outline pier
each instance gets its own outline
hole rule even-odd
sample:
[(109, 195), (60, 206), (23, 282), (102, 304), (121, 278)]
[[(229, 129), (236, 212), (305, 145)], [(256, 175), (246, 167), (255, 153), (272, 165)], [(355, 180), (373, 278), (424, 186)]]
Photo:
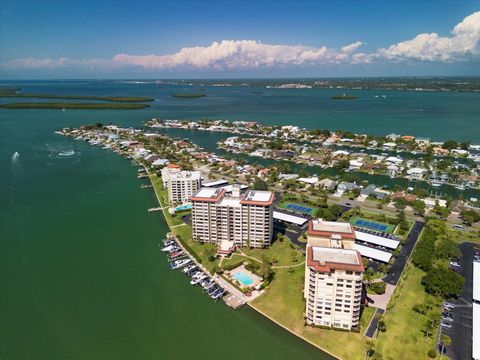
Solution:
[(216, 274), (213, 275), (203, 266), (187, 251), (179, 240), (171, 234), (167, 234), (167, 237), (174, 240), (177, 245), (184, 251), (196, 266), (202, 271), (210, 277), (218, 286), (226, 291), (229, 295), (224, 296), (223, 299), (226, 305), (234, 309), (237, 309), (246, 304), (249, 299), (247, 299), (247, 296)]
[(148, 212), (153, 212), (160, 211), (163, 209), (160, 207), (156, 207), (154, 208), (150, 208), (149, 207)]

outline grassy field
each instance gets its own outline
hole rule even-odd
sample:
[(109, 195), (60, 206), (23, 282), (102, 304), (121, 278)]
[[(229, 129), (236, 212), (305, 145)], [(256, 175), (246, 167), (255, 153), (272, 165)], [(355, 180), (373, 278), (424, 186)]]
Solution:
[(152, 98), (143, 97), (109, 96), (100, 96), (78, 95), (62, 95), (40, 94), (34, 94), (30, 93), (20, 94), (10, 91), (0, 92), (0, 97), (25, 98), (48, 99), (67, 99), (90, 100), (94, 100), (116, 102), (150, 102), (155, 100)]
[(405, 271), (406, 279), (403, 286), (399, 291), (399, 298), (393, 297), (391, 301), (391, 308), (385, 313), (385, 319), (387, 330), (385, 333), (378, 333), (376, 348), (378, 352), (382, 353), (384, 359), (427, 359), (427, 352), (434, 347), (434, 336), (426, 338), (421, 331), (423, 326), (427, 320), (427, 317), (413, 311), (412, 307), (416, 304), (423, 302), (426, 296), (421, 280), (425, 273), (421, 270), (413, 266), (409, 266)]
[(480, 231), (469, 230), (459, 230), (449, 229), (448, 231), (454, 241), (459, 244), (465, 242), (469, 242), (473, 243), (478, 244), (480, 245)]
[(304, 315), (305, 305), (303, 297), (304, 273), (304, 266), (294, 267), (293, 273), (288, 269), (275, 269), (275, 276), (267, 292), (257, 299), (253, 301), (252, 306), (257, 309), (300, 336), (323, 348), (341, 358), (347, 360), (360, 359), (364, 358), (365, 350), (365, 340), (363, 333), (373, 314), (375, 308), (366, 308), (362, 315), (361, 323), (363, 327), (360, 333), (336, 331), (316, 328), (305, 325)]
[(256, 249), (242, 248), (242, 252), (249, 256), (253, 257), (261, 261), (263, 256), (268, 262), (273, 263), (273, 266), (287, 266), (296, 265), (303, 262), (305, 258), (304, 254), (296, 249), (287, 238), (277, 239), (268, 249)]
[(150, 106), (146, 104), (114, 103), (88, 103), (50, 102), (23, 102), (21, 103), (9, 103), (1, 105), (0, 104), (0, 108), (11, 109), (58, 109), (81, 110), (114, 110), (116, 109), (121, 110), (142, 109)]

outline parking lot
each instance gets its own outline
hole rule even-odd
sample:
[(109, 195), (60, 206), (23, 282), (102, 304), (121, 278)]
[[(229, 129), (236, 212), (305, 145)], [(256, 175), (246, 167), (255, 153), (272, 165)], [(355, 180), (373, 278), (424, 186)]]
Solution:
[(451, 337), (452, 341), (452, 345), (447, 350), (446, 355), (455, 360), (472, 359), (472, 302), (473, 280), (473, 262), (474, 244), (468, 243), (462, 243), (460, 246), (462, 256), (458, 262), (460, 265), (458, 272), (466, 279), (461, 294), (455, 304), (455, 308), (450, 312), (453, 316), (452, 327), (450, 328), (442, 327), (442, 331)]

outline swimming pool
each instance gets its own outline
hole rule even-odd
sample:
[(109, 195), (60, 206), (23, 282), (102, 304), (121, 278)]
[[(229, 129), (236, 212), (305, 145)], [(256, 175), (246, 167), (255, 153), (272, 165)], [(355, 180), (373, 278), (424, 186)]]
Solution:
[(242, 284), (242, 285), (247, 286), (251, 285), (255, 281), (250, 276), (245, 273), (241, 271), (236, 271), (238, 272), (233, 273), (234, 278)]
[(175, 211), (181, 211), (190, 210), (192, 208), (192, 204), (184, 204), (186, 205), (179, 206), (175, 208)]

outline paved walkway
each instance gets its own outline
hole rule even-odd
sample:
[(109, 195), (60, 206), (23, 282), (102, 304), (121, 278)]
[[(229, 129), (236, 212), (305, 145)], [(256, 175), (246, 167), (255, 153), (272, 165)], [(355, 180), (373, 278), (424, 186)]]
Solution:
[(373, 303), (369, 303), (369, 305), (378, 308), (385, 310), (386, 310), (388, 304), (395, 290), (396, 286), (390, 285), (391, 284), (386, 284), (386, 289), (385, 293), (380, 295), (374, 294), (367, 294), (368, 299), (373, 301)]
[(382, 315), (383, 315), (385, 311), (382, 309), (377, 309), (374, 315), (373, 316), (371, 321), (367, 329), (364, 334), (365, 336), (369, 338), (373, 338), (376, 336), (378, 323), (378, 318)]

